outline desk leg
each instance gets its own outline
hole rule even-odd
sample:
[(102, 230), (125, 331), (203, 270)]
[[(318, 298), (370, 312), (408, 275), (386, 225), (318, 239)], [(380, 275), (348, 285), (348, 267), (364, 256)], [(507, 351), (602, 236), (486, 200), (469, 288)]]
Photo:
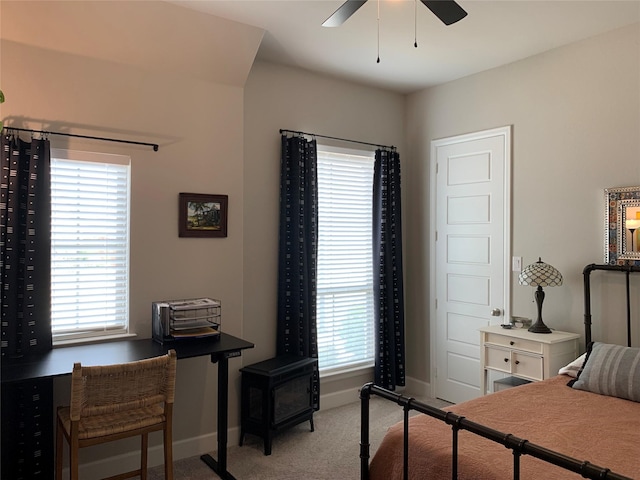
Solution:
[(218, 362), (218, 401), (217, 424), (218, 452), (218, 458), (217, 462), (210, 454), (205, 454), (201, 456), (201, 460), (205, 462), (222, 480), (236, 480), (227, 470), (227, 451), (228, 425), (228, 360), (227, 356), (223, 355), (216, 359), (212, 355), (212, 362)]

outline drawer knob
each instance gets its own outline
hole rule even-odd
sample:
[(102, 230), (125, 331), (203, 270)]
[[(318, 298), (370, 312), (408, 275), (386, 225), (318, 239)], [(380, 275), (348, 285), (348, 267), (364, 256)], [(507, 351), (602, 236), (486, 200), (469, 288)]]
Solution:
[(517, 365), (520, 363), (517, 359), (515, 362), (516, 366)]
[(508, 358), (504, 358), (504, 362), (508, 362), (510, 360)]
[(516, 343), (514, 341), (510, 341), (510, 345), (512, 346)]

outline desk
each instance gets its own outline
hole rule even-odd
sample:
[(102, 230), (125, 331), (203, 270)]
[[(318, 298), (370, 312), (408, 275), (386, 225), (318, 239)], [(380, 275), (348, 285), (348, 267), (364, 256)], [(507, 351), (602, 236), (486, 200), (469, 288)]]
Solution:
[(210, 355), (212, 363), (218, 363), (218, 399), (217, 428), (218, 458), (217, 462), (210, 454), (201, 455), (201, 459), (224, 480), (235, 480), (227, 470), (228, 386), (228, 359), (240, 356), (243, 349), (254, 348), (254, 344), (228, 334), (222, 333), (218, 338), (193, 339), (176, 341), (162, 345), (150, 339), (144, 339), (55, 348), (41, 355), (22, 358), (17, 362), (2, 359), (1, 380), (4, 386), (14, 382), (54, 377), (71, 374), (74, 362), (80, 362), (83, 366), (116, 364), (144, 359), (166, 354), (169, 349), (175, 349), (178, 359)]

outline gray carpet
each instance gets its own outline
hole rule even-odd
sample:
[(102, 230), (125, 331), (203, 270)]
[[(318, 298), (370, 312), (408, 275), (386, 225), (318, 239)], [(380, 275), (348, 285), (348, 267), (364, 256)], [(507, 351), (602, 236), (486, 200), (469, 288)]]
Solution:
[[(243, 447), (233, 445), (228, 448), (227, 470), (238, 480), (299, 480), (358, 479), (360, 475), (359, 443), (360, 439), (360, 403), (356, 402), (345, 406), (320, 411), (314, 414), (315, 431), (310, 433), (309, 422), (303, 423), (275, 435), (272, 445), (272, 455), (264, 456), (262, 439), (252, 435), (246, 435)], [(370, 399), (370, 432), (371, 456), (374, 453), (388, 427), (403, 419), (402, 408), (395, 403), (376, 397)], [(197, 457), (178, 460), (174, 462), (174, 475), (176, 480), (197, 480), (220, 479)], [(163, 480), (163, 466), (150, 469), (149, 480)], [(420, 398), (421, 401), (439, 408), (449, 404), (439, 400)]]

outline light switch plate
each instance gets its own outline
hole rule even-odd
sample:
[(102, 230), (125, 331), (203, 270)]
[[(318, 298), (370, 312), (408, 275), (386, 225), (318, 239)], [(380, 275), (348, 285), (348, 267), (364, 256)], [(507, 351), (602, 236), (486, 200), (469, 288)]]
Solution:
[(513, 258), (512, 256), (512, 271), (517, 272), (521, 272), (522, 270), (522, 257), (518, 256), (514, 256)]

